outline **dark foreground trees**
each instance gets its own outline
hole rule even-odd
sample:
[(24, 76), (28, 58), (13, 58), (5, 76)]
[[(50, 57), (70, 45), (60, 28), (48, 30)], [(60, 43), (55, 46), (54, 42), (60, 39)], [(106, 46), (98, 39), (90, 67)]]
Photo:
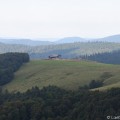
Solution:
[(74, 92), (72, 91), (67, 91), (54, 86), (48, 86), (50, 87), (46, 87), (41, 90), (38, 89), (40, 88), (35, 87), (28, 91), (24, 93), (7, 93), (9, 92), (4, 93), (0, 93), (0, 120), (107, 120), (107, 116), (113, 117), (115, 116), (119, 116), (120, 114), (120, 89), (118, 88), (109, 90), (104, 92), (94, 91), (90, 91), (83, 89)]
[(6, 53), (4, 54), (0, 54), (0, 86), (5, 84), (9, 82), (13, 79), (14, 75), (14, 72), (18, 70), (22, 64), (29, 61), (29, 55), (26, 53)]

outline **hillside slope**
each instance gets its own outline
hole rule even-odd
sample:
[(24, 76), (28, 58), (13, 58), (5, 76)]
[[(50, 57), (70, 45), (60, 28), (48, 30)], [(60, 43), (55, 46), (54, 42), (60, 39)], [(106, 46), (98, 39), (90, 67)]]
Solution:
[(54, 85), (65, 89), (72, 90), (77, 90), (79, 86), (83, 86), (87, 84), (92, 80), (98, 80), (106, 72), (111, 74), (112, 76), (104, 81), (104, 85), (108, 87), (110, 86), (110, 87), (115, 84), (118, 86), (120, 86), (120, 73), (119, 75), (120, 69), (120, 65), (115, 65), (103, 64), (94, 62), (82, 61), (76, 61), (54, 60), (40, 60), (36, 61), (32, 61), (28, 63), (21, 67), (21, 69), (17, 72), (16, 72), (14, 80), (3, 87), (4, 90), (7, 89), (10, 91), (20, 91), (22, 92), (33, 87), (33, 86), (37, 86), (41, 88), (45, 87), (43, 86)]
[(57, 45), (40, 46), (36, 46), (32, 47), (34, 46), (17, 45), (1, 44), (0, 45), (0, 53), (13, 52), (22, 52), (29, 53), (31, 59), (38, 59), (36, 58), (41, 59), (48, 58), (49, 55), (54, 54), (61, 54), (63, 58), (74, 58), (84, 55), (91, 55), (97, 53), (111, 52), (115, 50), (120, 50), (120, 43), (115, 43), (99, 42), (88, 42), (86, 43), (73, 43)]

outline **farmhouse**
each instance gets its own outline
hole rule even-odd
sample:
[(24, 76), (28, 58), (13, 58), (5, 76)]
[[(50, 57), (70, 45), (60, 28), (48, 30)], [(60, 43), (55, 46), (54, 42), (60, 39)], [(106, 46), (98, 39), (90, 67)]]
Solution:
[(60, 59), (61, 57), (61, 55), (59, 54), (54, 54), (49, 56), (48, 55), (49, 59)]

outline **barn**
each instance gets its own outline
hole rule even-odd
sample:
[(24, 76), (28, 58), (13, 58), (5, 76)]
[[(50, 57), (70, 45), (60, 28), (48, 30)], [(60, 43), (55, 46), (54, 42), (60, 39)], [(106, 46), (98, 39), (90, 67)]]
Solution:
[(47, 57), (50, 59), (60, 59), (61, 57), (61, 55), (59, 54), (54, 54)]

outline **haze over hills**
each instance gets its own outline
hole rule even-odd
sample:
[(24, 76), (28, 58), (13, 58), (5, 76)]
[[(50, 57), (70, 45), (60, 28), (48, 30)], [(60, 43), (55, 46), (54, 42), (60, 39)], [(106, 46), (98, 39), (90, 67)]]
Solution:
[(32, 46), (46, 45), (50, 45), (63, 44), (68, 43), (83, 42), (89, 42), (87, 41), (92, 42), (96, 42), (94, 41), (98, 42), (96, 41), (101, 42), (99, 41), (106, 42), (113, 42), (120, 43), (120, 35), (114, 35), (112, 36), (105, 37), (103, 38), (93, 39), (89, 39), (78, 37), (67, 37), (59, 39), (60, 38), (56, 39), (58, 38), (54, 39), (55, 38), (51, 39), (53, 38), (43, 38), (43, 39), (41, 38), (36, 40), (30, 39), (18, 39), (12, 38), (14, 39), (9, 38), (11, 39), (7, 38), (0, 38), (0, 42), (8, 44), (18, 44)]
[(16, 38), (12, 39), (8, 39), (0, 38), (0, 42), (2, 43), (11, 44), (18, 44), (32, 46), (36, 46), (43, 45), (47, 45), (54, 44), (52, 42), (48, 41), (43, 41), (42, 39), (38, 41), (38, 40), (24, 39), (14, 39)]
[(120, 34), (116, 35), (114, 35), (105, 37), (103, 38), (94, 39), (91, 41), (98, 41), (111, 42), (120, 43)]
[(97, 39), (92, 38), (86, 39), (88, 38), (76, 37), (66, 37), (56, 41), (53, 42), (59, 44), (69, 43), (82, 42), (111, 42), (120, 43), (120, 34), (117, 35), (113, 35), (101, 38), (95, 38)]
[(16, 38), (10, 39), (0, 38), (0, 42), (2, 43), (11, 44), (18, 44), (25, 45), (34, 46), (45, 45), (49, 45), (53, 44), (51, 45), (62, 44), (68, 43), (81, 42), (87, 42), (86, 39), (78, 37), (68, 37), (60, 39), (59, 38), (55, 41), (53, 41), (54, 39), (53, 40), (49, 38), (47, 39), (48, 38), (45, 39), (41, 39), (43, 38), (35, 40), (31, 39), (14, 39)]
[(55, 41), (55, 43), (60, 44), (68, 43), (81, 42), (87, 42), (87, 40), (83, 38), (79, 37), (65, 37), (67, 38), (63, 38), (57, 41)]
[(83, 55), (90, 55), (98, 53), (111, 52), (116, 50), (120, 50), (120, 43), (115, 43), (99, 42), (80, 42), (76, 43), (70, 43), (64, 44), (52, 45), (36, 46), (19, 45), (11, 44), (12, 45), (8, 44), (0, 44), (0, 53), (13, 52), (20, 52), (29, 53), (30, 57), (33, 59), (44, 59), (48, 58), (49, 55), (54, 54), (61, 54), (62, 56), (62, 58), (74, 58), (79, 57)]

